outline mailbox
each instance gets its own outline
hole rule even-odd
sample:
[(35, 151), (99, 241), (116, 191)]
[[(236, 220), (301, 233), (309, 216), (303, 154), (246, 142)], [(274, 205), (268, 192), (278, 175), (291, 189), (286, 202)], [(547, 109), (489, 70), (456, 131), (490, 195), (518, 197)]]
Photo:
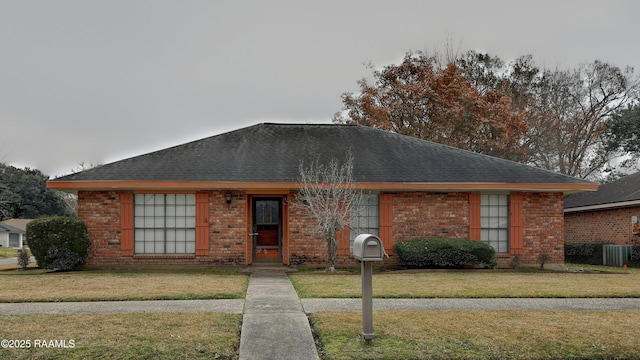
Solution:
[(360, 234), (355, 238), (353, 246), (353, 254), (356, 259), (362, 261), (383, 261), (384, 254), (385, 254), (382, 242), (378, 236), (370, 234)]

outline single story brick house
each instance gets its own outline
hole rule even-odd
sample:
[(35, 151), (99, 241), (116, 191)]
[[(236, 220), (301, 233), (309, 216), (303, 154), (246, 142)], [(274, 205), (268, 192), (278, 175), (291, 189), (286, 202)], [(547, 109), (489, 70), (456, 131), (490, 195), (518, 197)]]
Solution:
[(489, 243), (497, 250), (499, 263), (507, 264), (518, 254), (522, 264), (534, 264), (543, 251), (552, 257), (548, 264), (563, 264), (564, 230), (563, 207), (565, 194), (597, 190), (597, 185), (574, 178), (516, 163), (372, 128), (355, 125), (272, 124), (264, 123), (105, 165), (49, 181), (47, 187), (78, 194), (78, 217), (86, 221), (92, 245), (88, 262), (94, 265), (116, 266), (165, 265), (246, 265), (268, 261), (297, 266), (325, 264), (326, 247), (320, 235), (313, 232), (313, 220), (302, 207), (292, 206), (298, 186), (299, 166), (317, 160), (327, 164), (331, 159), (344, 160), (348, 151), (353, 155), (354, 179), (368, 200), (351, 220), (353, 226), (339, 233), (338, 265), (356, 264), (349, 252), (353, 240), (360, 232), (380, 235), (387, 253), (391, 254), (394, 243), (417, 237), (469, 238)]
[(567, 242), (575, 243), (580, 242), (606, 242), (618, 245), (632, 245), (640, 243), (640, 233), (638, 227), (638, 220), (640, 216), (640, 171), (601, 186), (596, 192), (582, 193), (569, 196), (565, 200), (565, 238)]

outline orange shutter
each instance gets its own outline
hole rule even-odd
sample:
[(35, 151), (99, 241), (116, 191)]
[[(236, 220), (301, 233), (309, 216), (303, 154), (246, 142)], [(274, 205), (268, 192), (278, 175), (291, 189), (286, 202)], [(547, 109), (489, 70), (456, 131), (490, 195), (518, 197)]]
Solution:
[(196, 195), (196, 256), (209, 256), (209, 192), (197, 192)]
[(481, 215), (481, 195), (477, 193), (469, 193), (469, 239), (476, 240), (481, 240), (481, 223), (480, 219)]
[(133, 193), (120, 193), (120, 219), (121, 231), (120, 236), (121, 256), (134, 256), (134, 200)]
[(341, 255), (350, 255), (350, 227), (345, 227), (339, 231), (336, 235), (337, 247), (337, 253)]
[(523, 253), (523, 193), (512, 193), (510, 196), (510, 253), (514, 255)]
[(380, 194), (379, 203), (379, 228), (380, 238), (382, 241), (385, 250), (388, 254), (392, 253), (394, 243), (393, 242), (393, 194), (389, 193)]

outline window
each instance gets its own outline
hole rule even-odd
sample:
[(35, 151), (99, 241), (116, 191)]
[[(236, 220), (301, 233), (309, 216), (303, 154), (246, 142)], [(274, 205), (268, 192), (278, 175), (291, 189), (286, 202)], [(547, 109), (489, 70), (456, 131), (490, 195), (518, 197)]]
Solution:
[(256, 201), (255, 220), (256, 224), (279, 224), (279, 200), (260, 200)]
[(481, 225), (481, 241), (485, 242), (492, 246), (497, 253), (509, 253), (509, 195), (503, 194), (483, 194), (481, 197), (481, 213), (480, 217)]
[(356, 237), (360, 234), (366, 233), (375, 235), (379, 235), (379, 199), (378, 194), (363, 194), (361, 198), (359, 206), (355, 207), (350, 214), (350, 251), (353, 252), (353, 243)]
[(135, 194), (134, 202), (135, 222), (135, 254), (190, 254), (195, 253), (195, 208), (195, 194)]

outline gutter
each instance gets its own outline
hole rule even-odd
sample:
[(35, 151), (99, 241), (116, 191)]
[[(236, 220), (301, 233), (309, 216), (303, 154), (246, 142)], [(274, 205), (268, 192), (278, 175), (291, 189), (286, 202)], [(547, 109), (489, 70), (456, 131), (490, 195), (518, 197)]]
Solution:
[(640, 206), (640, 200), (634, 200), (630, 201), (621, 202), (602, 204), (582, 206), (581, 207), (565, 208), (563, 213), (572, 213), (576, 212), (593, 211), (604, 210), (627, 207)]

